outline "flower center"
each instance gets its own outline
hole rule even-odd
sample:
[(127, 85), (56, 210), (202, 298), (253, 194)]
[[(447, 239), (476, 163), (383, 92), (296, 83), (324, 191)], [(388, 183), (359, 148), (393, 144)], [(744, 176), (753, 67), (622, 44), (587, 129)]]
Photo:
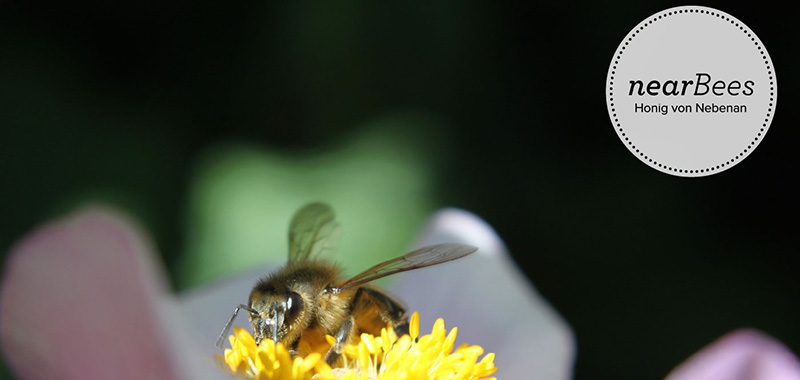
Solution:
[[(324, 361), (319, 353), (311, 353), (304, 358), (298, 357), (293, 358), (281, 342), (276, 344), (271, 340), (265, 340), (256, 346), (255, 339), (244, 329), (234, 326), (234, 335), (229, 336), (230, 348), (225, 350), (223, 355), (217, 355), (218, 361), (241, 378), (289, 380), (384, 380), (407, 379), (438, 379), (471, 380), (485, 379), (496, 371), (493, 352), (480, 358), (484, 350), (479, 346), (462, 345), (454, 349), (457, 328), (446, 331), (443, 319), (437, 319), (430, 334), (419, 337), (419, 315), (414, 312), (409, 324), (409, 334), (398, 337), (391, 327), (383, 328), (380, 335), (362, 334), (359, 341), (346, 344), (342, 349), (343, 358), (341, 367), (332, 368)], [(327, 336), (328, 344), (335, 344), (335, 338)]]

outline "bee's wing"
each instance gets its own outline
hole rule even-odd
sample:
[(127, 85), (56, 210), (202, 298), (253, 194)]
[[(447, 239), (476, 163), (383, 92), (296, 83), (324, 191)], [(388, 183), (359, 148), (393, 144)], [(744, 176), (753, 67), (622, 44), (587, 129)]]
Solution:
[(338, 239), (339, 226), (335, 221), (335, 216), (333, 210), (327, 204), (319, 203), (311, 203), (298, 210), (291, 220), (289, 232), (289, 262), (310, 259), (334, 250)]
[(476, 247), (458, 244), (440, 244), (438, 245), (428, 246), (418, 249), (407, 254), (381, 263), (372, 267), (332, 289), (336, 292), (352, 287), (360, 285), (390, 275), (401, 272), (430, 266), (454, 260), (463, 257), (476, 251)]

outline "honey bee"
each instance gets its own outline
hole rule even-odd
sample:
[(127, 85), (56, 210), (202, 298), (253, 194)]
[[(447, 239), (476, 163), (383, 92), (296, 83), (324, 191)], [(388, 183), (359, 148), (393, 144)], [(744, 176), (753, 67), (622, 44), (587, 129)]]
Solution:
[[(424, 247), (374, 266), (349, 279), (342, 281), (340, 268), (321, 259), (320, 255), (332, 250), (338, 229), (332, 209), (327, 204), (311, 203), (297, 211), (289, 226), (289, 258), (286, 266), (256, 283), (250, 294), (248, 303), (237, 305), (215, 344), (220, 347), (240, 309), (248, 312), (257, 345), (265, 339), (283, 343), (293, 355), (304, 356), (313, 352), (325, 353), (325, 361), (332, 365), (339, 359), (342, 346), (362, 333), (379, 334), (381, 329), (389, 325), (399, 332), (408, 331), (408, 318), (406, 308), (386, 292), (367, 283), (397, 273), (430, 266), (454, 260), (475, 252), (478, 248), (457, 244), (442, 244)], [(326, 335), (334, 336), (336, 343), (329, 347)]]

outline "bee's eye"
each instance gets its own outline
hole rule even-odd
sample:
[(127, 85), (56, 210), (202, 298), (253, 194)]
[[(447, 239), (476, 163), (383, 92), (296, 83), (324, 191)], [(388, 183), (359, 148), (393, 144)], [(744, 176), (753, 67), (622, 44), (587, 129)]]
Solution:
[(291, 291), (287, 299), (286, 310), (284, 318), (284, 323), (288, 325), (288, 324), (292, 324), (297, 317), (304, 306), (302, 297), (297, 293)]

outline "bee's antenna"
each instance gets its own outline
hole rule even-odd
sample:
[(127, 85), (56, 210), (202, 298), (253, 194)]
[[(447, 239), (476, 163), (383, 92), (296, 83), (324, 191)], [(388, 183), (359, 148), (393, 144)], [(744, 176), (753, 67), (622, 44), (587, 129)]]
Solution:
[(225, 337), (231, 329), (231, 326), (240, 309), (243, 309), (247, 311), (252, 314), (258, 314), (258, 312), (244, 304), (239, 304), (234, 310), (231, 316), (225, 325), (216, 342), (216, 346), (220, 349), (222, 349), (222, 343)]

